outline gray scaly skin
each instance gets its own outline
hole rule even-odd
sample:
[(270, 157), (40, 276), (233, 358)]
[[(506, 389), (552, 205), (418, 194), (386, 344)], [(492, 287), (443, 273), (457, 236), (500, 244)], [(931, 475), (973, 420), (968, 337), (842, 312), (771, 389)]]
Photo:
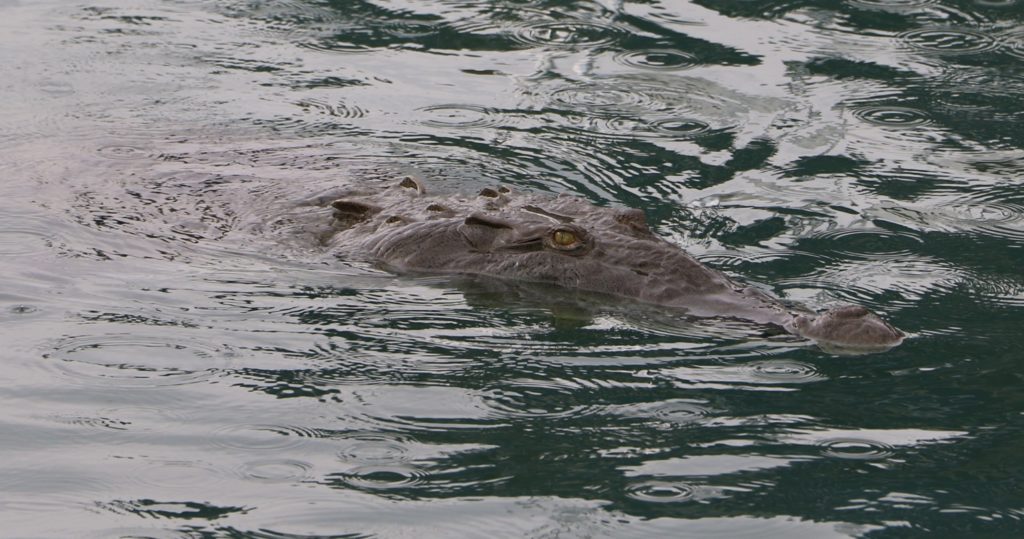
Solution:
[(485, 275), (505, 279), (545, 283), (625, 297), (642, 302), (681, 309), (691, 316), (732, 318), (779, 327), (792, 334), (815, 341), (824, 349), (835, 351), (878, 351), (901, 344), (905, 334), (861, 306), (844, 306), (817, 314), (795, 310), (754, 288), (737, 283), (720, 272), (702, 264), (681, 249), (652, 233), (641, 210), (596, 207), (577, 197), (562, 195), (551, 197), (513, 193), (505, 187), (484, 189), (477, 197), (428, 197), (420, 180), (406, 178), (390, 188), (373, 192), (350, 192), (331, 202), (335, 217), (325, 243), (341, 256), (369, 259), (394, 271)]

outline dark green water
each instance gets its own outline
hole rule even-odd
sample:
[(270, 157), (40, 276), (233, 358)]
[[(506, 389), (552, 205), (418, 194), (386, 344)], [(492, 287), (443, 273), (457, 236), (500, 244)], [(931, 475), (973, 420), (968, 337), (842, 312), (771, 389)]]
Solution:
[[(400, 1), (0, 0), (0, 510), (3, 537), (1019, 537), (1024, 531), (1024, 248), (1024, 3), (1019, 0), (671, 1)], [(597, 204), (644, 208), (657, 232), (730, 275), (816, 309), (842, 303), (866, 304), (912, 336), (887, 353), (846, 358), (730, 320), (687, 321), (653, 308), (484, 282), (394, 275), (334, 257), (303, 238), (296, 202), (330, 188), (412, 173), (427, 179), (433, 192), (471, 192), (501, 183), (520, 190), (575, 193)]]

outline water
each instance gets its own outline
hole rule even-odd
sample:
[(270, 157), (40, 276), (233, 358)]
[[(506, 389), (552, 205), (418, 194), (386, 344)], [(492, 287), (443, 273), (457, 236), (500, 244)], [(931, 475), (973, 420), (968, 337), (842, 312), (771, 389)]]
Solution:
[[(1024, 250), (1024, 4), (1018, 0), (650, 1), (402, 1), (0, 0), (0, 301), (0, 514), (8, 537), (873, 537), (1011, 537), (1024, 531), (1024, 391), (1020, 372)], [(575, 193), (597, 203), (643, 208), (657, 231), (715, 267), (815, 309), (849, 301), (869, 306), (912, 335), (904, 345), (886, 353), (846, 358), (730, 320), (689, 322), (649, 307), (463, 279), (399, 276), (323, 252), (302, 232), (325, 216), (295, 205), (326, 190), (418, 173), (434, 192), (472, 192), (501, 183), (520, 190)]]

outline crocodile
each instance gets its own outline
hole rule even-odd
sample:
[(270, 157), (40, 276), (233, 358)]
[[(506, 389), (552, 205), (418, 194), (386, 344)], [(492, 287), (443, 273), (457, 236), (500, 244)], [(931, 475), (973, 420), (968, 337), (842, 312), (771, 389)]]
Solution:
[(738, 319), (770, 327), (812, 341), (827, 351), (857, 353), (885, 350), (901, 344), (906, 335), (863, 306), (845, 305), (819, 313), (787, 304), (750, 285), (743, 284), (706, 265), (652, 231), (642, 210), (601, 207), (567, 194), (552, 196), (513, 192), (508, 186), (488, 187), (473, 196), (430, 196), (420, 178), (406, 177), (383, 189), (347, 191), (319, 197), (317, 204), (332, 208), (333, 219), (322, 239), (331, 253), (341, 257), (366, 259), (392, 272), (407, 273), (467, 274), (555, 285), (562, 287), (612, 295), (678, 310), (687, 316)]

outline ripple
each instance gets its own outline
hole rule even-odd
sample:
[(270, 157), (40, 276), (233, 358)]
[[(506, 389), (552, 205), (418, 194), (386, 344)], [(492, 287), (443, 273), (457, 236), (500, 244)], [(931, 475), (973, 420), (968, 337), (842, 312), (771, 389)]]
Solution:
[(872, 124), (887, 127), (908, 127), (925, 125), (931, 123), (931, 119), (926, 112), (906, 107), (880, 105), (882, 106), (861, 106), (852, 108), (853, 115), (859, 119)]
[(15, 221), (0, 230), (0, 256), (30, 256), (45, 252), (51, 248), (59, 241), (56, 235), (51, 230), (44, 227), (38, 228), (34, 227), (34, 220), (25, 220), (8, 218), (3, 221)]
[(827, 241), (829, 249), (838, 254), (842, 254), (850, 257), (869, 258), (875, 260), (886, 258), (911, 256), (914, 249), (920, 246), (923, 242), (919, 237), (906, 234), (901, 234), (881, 229), (872, 229), (868, 230), (844, 228), (826, 231), (810, 236), (817, 240)]
[(269, 459), (246, 462), (238, 470), (239, 476), (245, 479), (268, 483), (290, 483), (299, 482), (309, 479), (313, 465), (307, 462), (291, 459)]
[(712, 129), (710, 125), (700, 120), (684, 118), (664, 118), (648, 124), (654, 132), (673, 136), (675, 138), (693, 138), (706, 133)]
[(308, 112), (314, 112), (332, 117), (350, 119), (356, 119), (364, 117), (369, 113), (366, 110), (360, 107), (342, 102), (333, 102), (325, 100), (315, 99), (306, 99), (296, 103), (299, 107)]
[(1019, 58), (1024, 59), (1024, 32), (1015, 32), (1003, 36), (1003, 40), (1005, 51), (1010, 54)]
[(828, 379), (815, 366), (803, 362), (788, 360), (774, 359), (748, 363), (743, 366), (754, 378), (773, 383), (798, 384), (816, 382)]
[(57, 360), (56, 366), (68, 376), (80, 381), (120, 387), (155, 387), (191, 384), (207, 381), (221, 374), (232, 363), (231, 354), (219, 349), (189, 341), (134, 334), (110, 334), (97, 336), (70, 337), (59, 341), (42, 357)]
[(143, 527), (128, 527), (114, 528), (82, 535), (87, 539), (195, 539), (195, 535), (190, 531), (179, 531), (156, 527)]
[(625, 66), (642, 69), (661, 71), (689, 69), (701, 64), (697, 57), (688, 53), (672, 49), (647, 49), (649, 50), (629, 51), (620, 52), (614, 56), (615, 60)]
[(462, 104), (440, 104), (417, 109), (426, 113), (430, 116), (421, 120), (422, 124), (434, 127), (449, 128), (462, 128), (487, 127), (496, 125), (498, 117), (496, 111), (486, 107)]
[(218, 429), (212, 441), (218, 447), (235, 449), (265, 451), (277, 451), (296, 448), (311, 439), (324, 437), (322, 433), (315, 429), (300, 426), (265, 424), (241, 424), (226, 426)]
[(621, 38), (627, 32), (622, 28), (611, 24), (589, 21), (548, 21), (523, 25), (515, 28), (512, 34), (513, 38), (527, 45), (564, 47), (569, 48), (581, 46), (594, 46), (607, 44)]
[(621, 116), (606, 117), (571, 118), (572, 122), (567, 127), (574, 132), (591, 136), (613, 138), (655, 138), (677, 140), (688, 140), (700, 137), (712, 131), (711, 125), (699, 120), (687, 118), (668, 118), (652, 121)]
[(23, 304), (17, 304), (7, 308), (7, 312), (18, 317), (27, 317), (41, 312), (40, 308), (33, 305)]
[(903, 10), (911, 8), (916, 8), (934, 4), (937, 0), (847, 0), (849, 4), (859, 7), (878, 9), (884, 9)]
[(380, 29), (385, 33), (395, 37), (407, 39), (413, 39), (426, 37), (438, 34), (443, 27), (440, 21), (433, 22), (427, 21), (394, 20), (385, 22), (380, 25)]
[(886, 207), (881, 213), (898, 223), (918, 230), (958, 233), (978, 233), (1015, 240), (1024, 240), (1024, 203), (1019, 203), (1013, 200), (999, 200), (1003, 196), (998, 189), (991, 189), (987, 192), (972, 194), (966, 196), (934, 201), (925, 206), (905, 205)]
[(620, 110), (641, 110), (653, 107), (654, 101), (651, 96), (633, 89), (622, 87), (599, 85), (573, 85), (554, 90), (550, 95), (550, 99), (558, 104), (569, 106), (574, 109), (592, 111), (603, 111), (607, 109)]
[(149, 461), (131, 474), (131, 478), (144, 486), (165, 489), (181, 489), (190, 491), (198, 487), (204, 489), (210, 488), (223, 481), (224, 475), (221, 471), (201, 462), (181, 460), (165, 460), (161, 461)]
[(557, 387), (537, 381), (518, 382), (515, 387), (492, 390), (484, 403), (501, 417), (512, 418), (538, 418), (555, 419), (578, 418), (596, 413), (600, 410), (599, 406), (578, 403), (576, 398), (569, 392)]
[(975, 31), (941, 28), (922, 29), (901, 33), (896, 38), (901, 42), (914, 49), (922, 51), (946, 54), (969, 54), (989, 51), (998, 47), (999, 41), (992, 36)]
[(710, 414), (710, 410), (702, 402), (682, 399), (674, 399), (657, 402), (630, 404), (612, 409), (619, 415), (653, 420), (678, 425), (689, 425), (700, 422)]
[(849, 460), (879, 460), (891, 457), (894, 453), (894, 449), (891, 445), (881, 442), (867, 439), (853, 438), (833, 438), (820, 441), (818, 445), (823, 455), (834, 458)]
[(627, 496), (639, 501), (651, 503), (673, 503), (688, 502), (697, 498), (698, 490), (695, 486), (684, 482), (662, 481), (646, 481), (629, 485), (625, 492)]
[(154, 155), (152, 152), (138, 147), (126, 145), (108, 145), (97, 149), (98, 154), (109, 159), (120, 160), (130, 160), (143, 159)]
[(430, 476), (427, 472), (416, 466), (404, 463), (370, 465), (360, 466), (338, 474), (332, 474), (330, 478), (336, 478), (353, 488), (369, 490), (387, 490), (400, 489), (418, 486), (424, 482)]
[(408, 457), (409, 445), (412, 440), (404, 436), (381, 433), (358, 433), (344, 437), (341, 441), (343, 448), (337, 452), (338, 459), (344, 462), (355, 462), (367, 464), (377, 464), (406, 461)]

